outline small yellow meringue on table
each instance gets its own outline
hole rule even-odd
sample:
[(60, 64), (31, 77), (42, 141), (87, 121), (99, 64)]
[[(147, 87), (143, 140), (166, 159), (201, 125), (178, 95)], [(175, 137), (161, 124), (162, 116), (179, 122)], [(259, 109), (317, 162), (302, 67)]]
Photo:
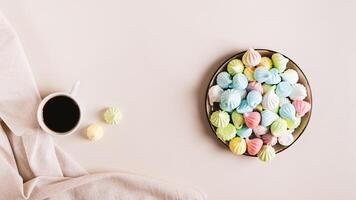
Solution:
[(103, 129), (100, 125), (96, 124), (91, 124), (86, 130), (86, 136), (89, 140), (94, 141), (99, 140), (103, 137), (103, 133), (104, 133)]

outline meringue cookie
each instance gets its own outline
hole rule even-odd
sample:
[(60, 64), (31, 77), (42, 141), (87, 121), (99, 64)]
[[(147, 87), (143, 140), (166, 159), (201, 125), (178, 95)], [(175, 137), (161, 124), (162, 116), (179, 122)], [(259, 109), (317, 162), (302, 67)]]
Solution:
[(280, 97), (288, 97), (292, 92), (292, 86), (290, 85), (291, 84), (285, 81), (283, 81), (279, 83), (278, 84), (276, 88), (276, 95)]
[(241, 99), (244, 99), (246, 97), (247, 93), (247, 92), (244, 88), (244, 90), (235, 89), (240, 95)]
[(261, 93), (262, 95), (263, 91), (263, 88), (261, 83), (260, 82), (252, 81), (248, 84), (247, 89), (248, 91), (255, 90)]
[(269, 92), (271, 90), (275, 90), (275, 86), (270, 85), (265, 83), (265, 84), (262, 85), (263, 90), (263, 94), (265, 94)]
[(263, 110), (261, 113), (261, 125), (265, 127), (270, 126), (275, 120), (279, 118), (279, 116), (275, 113), (269, 110)]
[(260, 112), (264, 111), (263, 110), (263, 108), (262, 104), (258, 104), (255, 109)]
[(243, 72), (246, 77), (247, 77), (248, 81), (254, 81), (254, 70), (255, 72), (254, 68), (250, 67), (246, 67), (244, 70), (244, 72)]
[(261, 116), (259, 112), (247, 112), (249, 113), (244, 113), (244, 119), (246, 126), (252, 129), (257, 127), (259, 124), (261, 120)]
[(225, 111), (230, 112), (235, 109), (235, 108), (239, 106), (241, 99), (239, 92), (234, 89), (229, 89), (225, 91), (224, 91), (221, 96), (220, 104), (220, 108)]
[(238, 113), (235, 111), (233, 111), (231, 115), (231, 118), (234, 125), (237, 129), (239, 129), (243, 126), (244, 122), (244, 118), (242, 114)]
[(298, 126), (299, 128), (299, 126), (301, 122), (301, 118), (300, 117), (296, 117), (293, 119), (285, 118), (285, 119), (287, 123), (287, 128), (290, 129), (296, 129)]
[(273, 147), (269, 145), (264, 145), (261, 149), (259, 153), (258, 154), (258, 158), (262, 161), (266, 162), (271, 160), (275, 157), (276, 153)]
[(236, 129), (232, 124), (228, 124), (228, 125), (224, 127), (220, 127), (216, 129), (216, 134), (218, 138), (224, 142), (228, 141), (235, 137), (236, 135)]
[(258, 151), (259, 152), (263, 145), (263, 143), (262, 139), (258, 138), (253, 138), (255, 139), (246, 139), (247, 151), (249, 155), (257, 155)]
[(277, 111), (279, 106), (279, 97), (275, 94), (274, 90), (271, 90), (263, 96), (262, 104), (264, 109), (267, 109), (273, 111)]
[(242, 138), (248, 138), (252, 133), (252, 129), (245, 126), (241, 127), (243, 128), (237, 129), (237, 135)]
[(248, 84), (248, 80), (244, 74), (240, 73), (239, 73), (235, 75), (234, 76), (232, 80), (232, 88), (242, 90), (246, 89)]
[(273, 64), (272, 65), (272, 60), (268, 57), (262, 57), (260, 63), (259, 62), (258, 66), (263, 66), (267, 68), (267, 69), (271, 69)]
[(236, 154), (237, 155), (241, 155), (245, 153), (246, 149), (246, 143), (244, 139), (239, 137), (236, 137), (232, 139), (229, 143), (229, 147), (232, 153)]
[(251, 67), (255, 66), (259, 64), (261, 60), (261, 56), (258, 52), (251, 48), (249, 48), (244, 54), (242, 58), (242, 61), (246, 66)]
[(243, 99), (245, 100), (242, 100), (240, 104), (236, 109), (237, 112), (242, 114), (248, 112), (252, 112), (253, 110), (253, 108), (248, 105), (247, 100)]
[(213, 85), (215, 86), (210, 87), (208, 93), (209, 103), (211, 106), (215, 103), (213, 102), (220, 102), (221, 94), (222, 94), (224, 90), (218, 85)]
[(242, 73), (244, 69), (244, 66), (241, 60), (237, 59), (233, 59), (228, 63), (227, 68), (228, 73), (232, 75), (232, 76), (239, 73)]
[(295, 118), (296, 111), (294, 106), (292, 104), (288, 103), (283, 105), (282, 105), (279, 110), (279, 113), (280, 117), (284, 118), (293, 119)]
[(268, 128), (265, 127), (261, 125), (258, 126), (253, 129), (253, 133), (258, 137), (260, 137), (268, 132)]
[(110, 108), (107, 108), (104, 114), (104, 119), (106, 123), (111, 124), (116, 124), (120, 122), (122, 118), (122, 114), (120, 110), (118, 108), (112, 107), (108, 107)]
[(302, 117), (308, 112), (311, 110), (311, 104), (308, 102), (301, 100), (298, 99), (293, 101), (293, 105), (295, 108), (296, 112), (296, 116), (298, 117)]
[(282, 145), (283, 146), (288, 146), (292, 144), (294, 140), (294, 138), (292, 134), (292, 132), (295, 130), (290, 130), (292, 131), (288, 131), (284, 134), (279, 137), (278, 138), (278, 143)]
[(287, 63), (290, 61), (282, 55), (278, 53), (276, 53), (272, 55), (272, 61), (275, 68), (277, 68), (280, 73), (281, 73), (286, 69), (287, 65)]
[(273, 146), (277, 144), (277, 137), (276, 137), (269, 133), (262, 135), (261, 138), (263, 140), (264, 144), (267, 144)]
[(221, 72), (217, 75), (216, 80), (217, 84), (223, 89), (225, 89), (229, 88), (232, 83), (232, 79), (230, 74), (226, 72)]
[(291, 103), (291, 102), (288, 98), (284, 97), (280, 97), (279, 99), (280, 103), (279, 105), (281, 106), (287, 103)]
[(104, 133), (103, 129), (100, 125), (96, 124), (91, 124), (86, 130), (86, 135), (89, 140), (95, 141), (101, 139), (103, 137), (103, 133)]
[(286, 71), (281, 74), (282, 79), (287, 82), (291, 84), (294, 84), (298, 82), (299, 78), (299, 76), (297, 72), (293, 69), (287, 69)]
[(271, 131), (272, 135), (276, 136), (277, 137), (281, 136), (281, 135), (287, 131), (287, 124), (286, 120), (282, 119), (283, 118), (279, 118), (277, 119), (272, 123), (271, 127)]
[(272, 69), (268, 71), (271, 73), (271, 77), (270, 75), (269, 79), (266, 80), (266, 83), (272, 85), (279, 84), (277, 83), (281, 82), (282, 79), (280, 75), (279, 74), (278, 70), (276, 68), (272, 68)]
[(259, 82), (262, 83), (270, 79), (271, 75), (270, 71), (265, 67), (257, 67), (254, 72), (254, 79)]
[(249, 106), (253, 108), (254, 108), (259, 104), (262, 102), (262, 97), (261, 93), (255, 90), (250, 91), (247, 95), (246, 100)]
[(289, 96), (292, 100), (296, 100), (297, 99), (302, 100), (307, 96), (307, 92), (305, 86), (299, 83), (292, 85), (292, 91), (290, 95)]
[(224, 111), (219, 111), (221, 110), (217, 111), (216, 111), (211, 114), (210, 119), (211, 124), (216, 127), (224, 127), (228, 125), (230, 121), (230, 117), (228, 113)]

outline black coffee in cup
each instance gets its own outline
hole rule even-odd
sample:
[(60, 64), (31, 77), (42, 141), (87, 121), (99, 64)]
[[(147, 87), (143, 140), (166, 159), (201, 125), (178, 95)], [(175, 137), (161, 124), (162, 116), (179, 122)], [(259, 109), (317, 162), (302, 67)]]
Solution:
[(55, 132), (61, 133), (65, 133), (75, 128), (78, 123), (80, 119), (80, 109), (78, 104), (71, 98), (67, 96), (63, 95), (59, 95), (52, 98), (47, 101), (43, 107), (43, 120), (46, 126), (50, 129)]

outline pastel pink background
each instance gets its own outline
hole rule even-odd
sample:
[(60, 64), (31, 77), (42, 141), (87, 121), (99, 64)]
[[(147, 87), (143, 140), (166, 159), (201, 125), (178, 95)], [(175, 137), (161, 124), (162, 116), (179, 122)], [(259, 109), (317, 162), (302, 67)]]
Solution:
[[(43, 96), (55, 91), (69, 90), (72, 84), (79, 79), (82, 83), (78, 96), (85, 110), (81, 131), (68, 137), (56, 137), (55, 141), (90, 171), (106, 171), (113, 170), (128, 171), (168, 181), (197, 187), (206, 192), (210, 199), (288, 199), (292, 200), (307, 199), (356, 199), (356, 165), (355, 147), (356, 133), (352, 125), (355, 120), (355, 90), (351, 81), (356, 72), (355, 67), (356, 48), (355, 1), (347, 0), (343, 1), (329, 0), (272, 1), (210, 0), (183, 1), (155, 0), (148, 1), (126, 0), (60, 0), (0, 0), (0, 8), (18, 32), (28, 56), (39, 87)], [(275, 160), (267, 164), (252, 158), (234, 156), (214, 138), (204, 115), (204, 94), (210, 77), (223, 60), (248, 47), (267, 48), (282, 52), (294, 60), (304, 71), (312, 86), (314, 103), (312, 119), (304, 134), (291, 148), (277, 156)], [(123, 121), (117, 126), (109, 126), (100, 121), (102, 109), (110, 105), (118, 106), (124, 113)], [(104, 139), (93, 143), (83, 138), (81, 133), (87, 125), (96, 122), (101, 123), (105, 129)]]

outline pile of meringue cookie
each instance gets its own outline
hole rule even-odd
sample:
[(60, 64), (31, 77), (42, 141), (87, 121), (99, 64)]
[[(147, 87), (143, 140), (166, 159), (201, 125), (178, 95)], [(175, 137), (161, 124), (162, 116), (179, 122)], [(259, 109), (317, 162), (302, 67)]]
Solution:
[[(227, 65), (227, 71), (223, 71), (218, 74), (216, 78), (216, 84), (209, 89), (208, 94), (209, 102), (213, 109), (217, 107), (210, 116), (210, 123), (216, 128), (215, 132), (218, 138), (228, 145), (231, 151), (235, 154), (240, 155), (244, 154), (256, 156), (263, 161), (269, 161), (275, 157), (276, 152), (273, 146), (278, 143), (283, 146), (288, 146), (292, 144), (294, 140), (293, 132), (301, 124), (301, 119), (311, 108), (311, 104), (305, 100), (307, 93), (305, 86), (298, 82), (299, 78), (298, 73), (293, 69), (287, 69), (287, 64), (289, 60), (279, 53), (275, 53), (270, 57), (262, 57), (258, 52), (253, 49), (248, 49), (242, 58), (242, 61), (238, 59), (232, 59)], [(218, 103), (218, 107), (213, 105)]]

